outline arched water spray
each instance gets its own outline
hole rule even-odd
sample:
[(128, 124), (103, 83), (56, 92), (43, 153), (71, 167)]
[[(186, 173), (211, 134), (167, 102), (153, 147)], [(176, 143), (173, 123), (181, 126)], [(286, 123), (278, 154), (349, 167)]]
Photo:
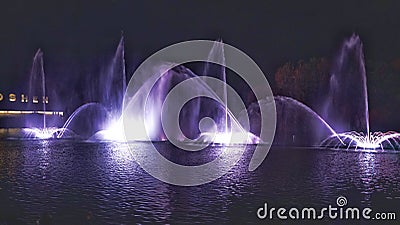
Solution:
[(98, 103), (87, 103), (77, 108), (69, 117), (66, 121), (61, 129), (61, 131), (57, 134), (57, 138), (63, 138), (66, 131), (70, 130), (70, 126), (71, 124), (79, 114), (81, 114), (85, 112), (85, 110), (92, 108), (96, 108), (97, 112), (98, 110), (102, 110), (105, 111), (108, 115), (110, 118), (110, 114), (107, 111), (102, 104)]

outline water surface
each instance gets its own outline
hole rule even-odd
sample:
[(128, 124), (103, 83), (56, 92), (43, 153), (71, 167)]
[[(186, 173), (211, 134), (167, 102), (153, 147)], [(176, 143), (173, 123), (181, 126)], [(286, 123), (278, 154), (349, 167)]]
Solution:
[[(320, 208), (336, 204), (336, 198), (342, 195), (347, 197), (349, 206), (370, 207), (377, 211), (387, 211), (396, 212), (400, 217), (400, 154), (357, 152), (346, 152), (318, 149), (273, 147), (262, 165), (253, 172), (248, 172), (248, 165), (255, 147), (248, 146), (244, 155), (236, 166), (226, 175), (210, 183), (193, 187), (182, 187), (166, 184), (147, 174), (134, 160), (131, 152), (126, 145), (115, 143), (91, 143), (55, 140), (41, 140), (37, 141), (0, 141), (0, 224), (33, 224), (41, 218), (42, 224), (47, 219), (56, 224), (121, 224), (154, 223), (190, 224), (196, 222), (203, 224), (227, 224), (272, 223), (268, 220), (259, 220), (256, 215), (256, 210), (266, 202), (272, 207), (313, 207)], [(197, 153), (190, 153), (179, 150), (167, 143), (156, 143), (156, 146), (163, 155), (175, 162), (188, 165), (197, 165), (210, 161), (218, 155), (223, 147), (212, 147)], [(145, 150), (150, 147), (150, 143), (133, 143), (131, 148)], [(349, 224), (349, 221), (338, 221), (324, 220), (317, 223)], [(297, 221), (285, 221), (273, 220), (273, 223), (288, 223)], [(232, 152), (238, 147), (229, 147)]]

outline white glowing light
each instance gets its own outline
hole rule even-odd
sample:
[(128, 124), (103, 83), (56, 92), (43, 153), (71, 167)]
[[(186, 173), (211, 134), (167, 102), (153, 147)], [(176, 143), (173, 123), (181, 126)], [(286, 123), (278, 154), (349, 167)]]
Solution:
[(364, 142), (357, 142), (356, 145), (361, 148), (370, 149), (375, 149), (380, 147), (380, 144), (376, 143)]
[(121, 141), (121, 142), (125, 141), (125, 136), (122, 122), (120, 120), (112, 122), (111, 122), (109, 126), (105, 129), (97, 133), (101, 136), (101, 139), (111, 141)]
[(24, 128), (24, 132), (26, 133), (28, 138), (46, 139), (48, 139), (53, 138), (55, 133), (59, 130), (59, 128), (51, 127), (47, 128)]
[(349, 132), (341, 133), (332, 135), (323, 141), (321, 145), (323, 146), (336, 148), (341, 147), (347, 147), (347, 149), (352, 148), (350, 147), (365, 149), (383, 149), (387, 148), (392, 149), (398, 149), (400, 145), (399, 146), (400, 137), (400, 133), (392, 131), (383, 133), (384, 132), (377, 132), (366, 134), (353, 131)]
[(218, 132), (214, 133), (210, 132), (203, 132), (197, 140), (198, 141), (211, 143), (216, 144), (228, 145), (233, 144), (257, 144), (261, 142), (261, 140), (257, 137), (249, 132)]

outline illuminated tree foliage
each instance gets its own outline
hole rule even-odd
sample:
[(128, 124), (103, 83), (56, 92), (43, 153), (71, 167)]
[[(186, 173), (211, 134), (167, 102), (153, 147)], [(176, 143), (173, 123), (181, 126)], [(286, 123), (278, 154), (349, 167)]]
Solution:
[(276, 92), (279, 95), (289, 96), (305, 103), (310, 106), (317, 106), (322, 96), (325, 96), (328, 89), (330, 69), (330, 63), (324, 58), (312, 58), (308, 61), (300, 60), (295, 64), (289, 62), (284, 64), (282, 67), (278, 68), (275, 74), (275, 81), (277, 89)]

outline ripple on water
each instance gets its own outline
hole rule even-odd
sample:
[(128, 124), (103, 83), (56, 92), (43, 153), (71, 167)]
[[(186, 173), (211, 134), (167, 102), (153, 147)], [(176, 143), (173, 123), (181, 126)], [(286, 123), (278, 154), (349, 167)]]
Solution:
[[(272, 148), (263, 164), (253, 172), (248, 172), (248, 165), (254, 149), (250, 145), (241, 160), (224, 176), (210, 183), (194, 187), (180, 187), (163, 183), (150, 176), (136, 164), (125, 146), (114, 143), (83, 143), (68, 141), (32, 141), (28, 142), (12, 141), (0, 142), (0, 197), (5, 197), (0, 203), (0, 223), (4, 216), (9, 214), (28, 224), (32, 223), (45, 213), (49, 213), (56, 222), (85, 223), (88, 217), (101, 224), (130, 223), (192, 223), (196, 221), (200, 223), (247, 223), (258, 222), (255, 212), (264, 202), (276, 206), (307, 206), (324, 207), (330, 204), (335, 204), (336, 198), (341, 195), (346, 196), (352, 205), (373, 206), (377, 209), (384, 208), (400, 209), (400, 154), (379, 154), (375, 153), (330, 151), (318, 149)], [(191, 154), (182, 153), (175, 160), (186, 160), (194, 164), (199, 156), (200, 163), (210, 161), (218, 155), (218, 146), (205, 153)], [(161, 153), (165, 154), (173, 150), (169, 144), (158, 144)], [(147, 143), (141, 143), (138, 147), (145, 149), (149, 147)], [(171, 158), (177, 154), (168, 154)]]

